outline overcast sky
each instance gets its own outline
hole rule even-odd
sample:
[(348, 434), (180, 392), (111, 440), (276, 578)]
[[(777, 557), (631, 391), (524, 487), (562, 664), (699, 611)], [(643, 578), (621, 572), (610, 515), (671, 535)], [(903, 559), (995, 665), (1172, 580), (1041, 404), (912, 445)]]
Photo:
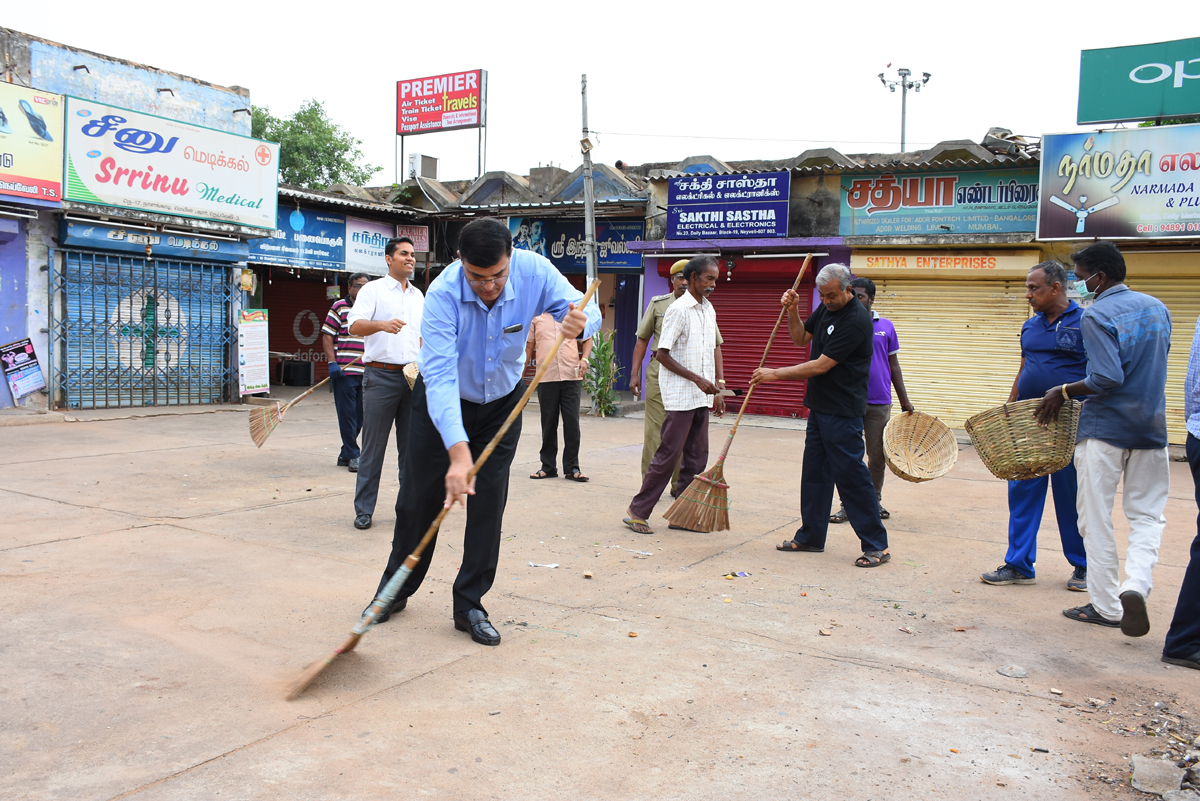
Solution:
[[(57, 2), (5, 3), (0, 25), (223, 85), (248, 86), (253, 102), (285, 116), (310, 97), (323, 101), (332, 118), (362, 140), (366, 160), (382, 168), (372, 183), (391, 183), (395, 168), (395, 81), (477, 68), (489, 71), (487, 169), (527, 170), (550, 161), (571, 170), (580, 163), (580, 74), (588, 74), (590, 119), (598, 163), (672, 161), (705, 153), (727, 160), (792, 157), (809, 148), (831, 146), (845, 153), (892, 152), (899, 149), (900, 93), (890, 94), (875, 76), (902, 67), (933, 74), (925, 90), (909, 96), (908, 149), (951, 139), (980, 140), (992, 125), (1031, 135), (1074, 130), (1080, 50), (1196, 36), (1195, 1), (1131, 2), (845, 2), (821, 4), (789, 2), (688, 3), (452, 2), (208, 2), (201, 4), (116, 5), (61, 0)], [(443, 180), (476, 176), (476, 130), (407, 137), (405, 150), (437, 156)]]

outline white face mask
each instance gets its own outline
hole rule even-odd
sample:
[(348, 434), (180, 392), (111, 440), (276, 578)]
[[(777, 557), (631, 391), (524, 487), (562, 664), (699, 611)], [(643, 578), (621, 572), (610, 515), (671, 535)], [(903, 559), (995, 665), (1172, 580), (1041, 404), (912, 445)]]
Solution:
[(1094, 274), (1086, 280), (1076, 280), (1074, 283), (1074, 288), (1080, 295), (1082, 300), (1089, 300), (1095, 297), (1096, 293), (1088, 288), (1088, 282), (1099, 274)]

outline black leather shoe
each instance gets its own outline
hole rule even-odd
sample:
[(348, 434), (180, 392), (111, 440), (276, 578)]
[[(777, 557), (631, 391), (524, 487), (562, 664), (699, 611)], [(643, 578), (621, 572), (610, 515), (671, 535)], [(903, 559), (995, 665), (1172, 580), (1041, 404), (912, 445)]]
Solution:
[[(398, 597), (393, 599), (392, 603), (381, 612), (375, 619), (375, 624), (387, 622), (392, 614), (402, 611), (407, 606), (407, 597)], [(363, 611), (362, 615), (365, 616), (371, 607), (371, 603)]]
[(354, 523), (355, 528), (360, 529), (367, 529), (371, 527), (372, 523), (372, 515), (360, 514), (355, 518)]
[(345, 467), (350, 464), (350, 460), (339, 457), (336, 462), (337, 466), (341, 467)]
[(497, 646), (502, 638), (489, 621), (485, 612), (479, 609), (472, 609), (466, 612), (454, 612), (454, 619), (455, 628), (460, 631), (469, 631), (473, 640), (478, 643), (489, 646)]

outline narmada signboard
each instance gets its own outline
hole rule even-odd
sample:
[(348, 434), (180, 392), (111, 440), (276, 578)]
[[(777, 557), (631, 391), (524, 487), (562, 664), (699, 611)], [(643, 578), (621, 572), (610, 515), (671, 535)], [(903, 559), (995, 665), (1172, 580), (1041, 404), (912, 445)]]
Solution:
[(480, 69), (397, 82), (397, 134), (403, 136), (432, 132), (481, 127), (486, 125), (486, 71)]

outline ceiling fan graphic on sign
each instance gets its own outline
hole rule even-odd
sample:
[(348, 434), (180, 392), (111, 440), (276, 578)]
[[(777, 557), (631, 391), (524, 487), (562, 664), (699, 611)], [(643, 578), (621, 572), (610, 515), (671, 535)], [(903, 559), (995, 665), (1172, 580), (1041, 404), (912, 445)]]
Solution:
[(1079, 196), (1080, 206), (1077, 208), (1066, 201), (1052, 195), (1049, 200), (1054, 204), (1073, 213), (1078, 218), (1076, 233), (1083, 233), (1087, 217), (1093, 213), (1113, 206), (1119, 203), (1119, 197), (1115, 196), (1089, 207), (1086, 206), (1088, 196)]

